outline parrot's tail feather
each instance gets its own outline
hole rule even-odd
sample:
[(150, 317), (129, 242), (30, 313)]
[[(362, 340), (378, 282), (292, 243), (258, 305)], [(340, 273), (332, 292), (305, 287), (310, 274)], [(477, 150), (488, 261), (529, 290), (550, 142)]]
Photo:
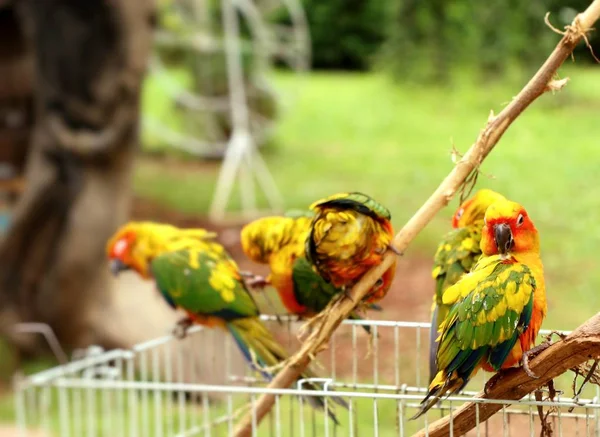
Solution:
[(424, 414), (439, 402), (443, 396), (453, 394), (458, 392), (465, 386), (469, 379), (464, 379), (458, 376), (455, 371), (452, 375), (448, 375), (443, 371), (439, 371), (433, 380), (426, 396), (421, 403), (418, 412), (409, 419), (414, 420)]
[(408, 420), (414, 420), (418, 418), (424, 414), (431, 408), (436, 404), (438, 403), (441, 398), (442, 397), (436, 396), (432, 396), (430, 397), (425, 399), (421, 404), (417, 413)]
[[(333, 420), (336, 425), (339, 425), (339, 421), (336, 416), (331, 407), (332, 402), (346, 409), (349, 409), (349, 405), (342, 397), (338, 396), (332, 396), (328, 398), (329, 402), (325, 410), (325, 398), (317, 396), (307, 396), (303, 398), (307, 400), (307, 401), (313, 408), (325, 411), (329, 418)], [(319, 383), (310, 382), (308, 385), (303, 386), (312, 390), (317, 390), (321, 391), (325, 388)]]
[[(258, 318), (244, 318), (228, 322), (227, 327), (234, 338), (240, 350), (250, 365), (266, 379), (270, 381), (278, 369), (288, 360), (289, 356), (285, 350)], [(306, 396), (306, 400), (314, 407), (325, 411), (325, 401), (323, 397), (315, 396)], [(303, 387), (313, 390), (323, 390), (323, 384), (310, 381), (303, 383)], [(332, 396), (328, 398), (334, 403), (348, 409), (348, 404), (338, 396)], [(330, 407), (334, 406), (329, 403), (326, 413), (337, 425), (338, 420)], [(301, 379), (309, 379), (317, 377), (308, 370), (301, 376)]]
[(436, 359), (438, 347), (437, 337), (438, 335), (438, 318), (439, 306), (435, 304), (435, 308), (432, 315), (429, 340), (430, 338), (429, 359), (429, 370), (430, 374), (429, 379), (429, 383), (431, 383), (435, 377), (437, 373), (437, 368)]
[[(352, 312), (348, 318), (352, 320), (364, 320), (363, 318), (359, 316), (356, 312)], [(371, 332), (371, 326), (367, 325), (361, 325), (361, 326), (370, 336)]]

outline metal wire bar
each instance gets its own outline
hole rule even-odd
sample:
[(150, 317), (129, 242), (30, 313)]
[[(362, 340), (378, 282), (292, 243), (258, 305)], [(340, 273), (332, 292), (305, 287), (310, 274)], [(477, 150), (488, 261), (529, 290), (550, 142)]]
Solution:
[[(236, 364), (239, 355), (231, 337), (223, 337), (215, 330), (193, 327), (185, 340), (180, 341), (169, 334), (137, 345), (130, 350), (105, 351), (92, 347), (73, 362), (27, 377), (15, 377), (15, 403), (17, 423), (22, 431), (42, 429), (64, 437), (84, 436), (163, 437), (206, 436), (217, 437), (231, 435), (240, 413), (262, 393), (273, 393), (277, 398), (269, 420), (252, 433), (257, 436), (319, 436), (328, 437), (374, 435), (388, 435), (391, 426), (394, 435), (407, 436), (415, 431), (415, 424), (407, 419), (425, 394), (427, 380), (423, 377), (427, 360), (427, 323), (358, 320), (345, 321), (331, 341), (328, 358), (318, 373), (326, 378), (308, 378), (287, 389), (267, 389), (260, 375)], [(476, 404), (495, 403), (504, 406), (492, 421), (477, 425), (469, 435), (498, 435), (537, 435), (541, 429), (538, 407), (544, 409), (547, 421), (553, 424), (555, 435), (599, 435), (600, 391), (587, 389), (579, 399), (562, 393), (555, 401), (545, 399), (538, 401), (530, 395), (518, 402), (502, 400), (475, 399)], [(343, 397), (348, 403), (350, 411), (336, 410), (341, 426), (335, 426), (321, 414), (308, 407), (307, 397), (321, 396), (326, 406), (334, 406), (333, 395)], [(471, 389), (445, 399), (430, 414), (453, 414), (457, 406), (478, 393), (475, 388), (485, 380), (479, 378), (471, 382)], [(287, 336), (289, 349), (295, 345), (295, 317), (280, 325), (275, 316), (262, 316), (278, 335)], [(308, 381), (321, 384), (322, 390), (306, 390)], [(209, 379), (220, 368), (224, 383)], [(369, 326), (374, 336), (371, 344), (363, 326)], [(418, 425), (426, 427), (432, 420), (426, 415)], [(201, 358), (209, 351), (212, 355), (207, 359)]]

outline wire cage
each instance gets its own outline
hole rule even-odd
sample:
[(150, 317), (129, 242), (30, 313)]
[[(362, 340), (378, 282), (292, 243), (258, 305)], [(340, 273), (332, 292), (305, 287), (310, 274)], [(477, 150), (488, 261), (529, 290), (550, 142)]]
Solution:
[[(448, 397), (418, 420), (409, 420), (425, 393), (428, 380), (427, 367), (429, 325), (424, 323), (387, 321), (346, 321), (335, 333), (327, 350), (319, 356), (319, 365), (314, 367), (323, 386), (323, 391), (307, 391), (302, 380), (288, 389), (268, 390), (261, 376), (244, 365), (232, 339), (218, 335), (216, 330), (194, 327), (184, 341), (168, 335), (137, 345), (130, 350), (103, 350), (91, 347), (83, 358), (27, 377), (17, 377), (15, 381), (17, 422), (22, 436), (102, 436), (111, 437), (208, 436), (215, 437), (232, 435), (237, 423), (262, 394), (269, 391), (276, 395), (275, 406), (258, 427), (253, 420), (252, 436), (383, 436), (409, 436), (449, 414), (483, 387), (485, 374), (481, 371), (461, 395)], [(565, 377), (556, 381), (557, 395), (552, 401), (545, 397), (537, 402), (532, 394), (519, 402), (498, 400), (503, 408), (487, 421), (479, 423), (477, 413), (474, 428), (466, 435), (479, 436), (537, 436), (542, 435), (542, 413), (553, 430), (553, 436), (600, 436), (600, 393), (597, 386), (587, 387), (577, 399), (567, 396), (574, 379)], [(297, 334), (300, 323), (291, 319), (277, 320), (271, 316), (262, 317), (281, 341), (292, 349), (297, 346)], [(324, 396), (326, 404), (335, 405), (330, 396), (341, 396), (348, 404), (348, 410), (335, 406), (338, 426), (322, 412), (309, 407), (306, 396)], [(208, 356), (208, 367), (198, 370), (197, 361)], [(364, 330), (365, 325), (371, 328), (372, 338)], [(479, 403), (492, 401), (474, 399)]]

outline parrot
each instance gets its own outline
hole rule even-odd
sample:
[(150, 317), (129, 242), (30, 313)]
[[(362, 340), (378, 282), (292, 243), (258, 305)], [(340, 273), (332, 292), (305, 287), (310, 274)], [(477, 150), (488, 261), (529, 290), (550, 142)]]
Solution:
[[(269, 265), (271, 272), (265, 283), (273, 285), (277, 291), (283, 304), (289, 313), (297, 315), (303, 318), (313, 316), (322, 311), (329, 303), (332, 298), (343, 290), (332, 285), (315, 272), (305, 256), (305, 242), (310, 230), (310, 225), (315, 212), (309, 211), (297, 211), (281, 216), (274, 216), (257, 219), (243, 227), (241, 234), (241, 243), (245, 254), (254, 262)], [(382, 278), (373, 287), (374, 292), (384, 283)], [(367, 308), (380, 311), (381, 307), (371, 303)], [(350, 319), (361, 319), (357, 313), (351, 313)], [(365, 325), (364, 329), (370, 332), (370, 327)]]
[(506, 199), (500, 193), (487, 189), (480, 189), (472, 197), (461, 204), (452, 218), (452, 225), (453, 229), (444, 236), (435, 253), (432, 275), (435, 282), (435, 293), (433, 297), (430, 337), (429, 361), (430, 365), (430, 378), (430, 383), (438, 372), (435, 363), (437, 348), (436, 340), (440, 324), (447, 317), (449, 306), (443, 304), (442, 299), (443, 292), (449, 287), (455, 284), (464, 274), (469, 272), (481, 255), (480, 245), (481, 235), (485, 213), (488, 207), (497, 200)]
[(460, 392), (480, 368), (493, 373), (521, 364), (531, 377), (531, 372), (526, 364), (547, 311), (543, 266), (540, 256), (540, 239), (537, 229), (522, 205), (502, 198), (489, 206), (485, 214), (480, 245), (482, 255), (470, 273), (464, 275), (443, 293), (443, 304), (451, 307), (440, 327), (436, 363), (438, 370), (414, 419), (425, 413), (445, 395)]
[[(286, 360), (288, 355), (283, 346), (279, 344), (259, 318), (259, 309), (245, 285), (236, 263), (221, 245), (213, 240), (216, 235), (203, 229), (180, 229), (170, 225), (151, 222), (129, 222), (120, 228), (107, 243), (107, 253), (112, 270), (115, 275), (124, 270), (133, 270), (145, 279), (153, 279), (161, 295), (172, 309), (183, 309), (188, 316), (177, 324), (185, 331), (193, 323), (224, 329), (230, 333), (241, 352), (252, 368), (260, 372), (265, 379), (272, 380), (273, 374), (266, 368), (271, 368)], [(307, 401), (316, 408), (325, 409), (324, 398), (307, 396)], [(323, 385), (312, 382), (304, 385), (313, 390), (321, 390)], [(346, 408), (348, 404), (338, 397), (333, 397), (332, 401)], [(337, 418), (329, 407), (325, 413), (337, 424)], [(316, 377), (308, 369), (299, 379)]]
[[(370, 268), (379, 264), (385, 252), (390, 250), (399, 255), (392, 243), (394, 233), (389, 210), (366, 194), (355, 192), (339, 193), (313, 203), (309, 208), (316, 213), (311, 223), (305, 249), (306, 257), (316, 271), (327, 281), (337, 287), (346, 289), (352, 287)], [(383, 283), (366, 297), (365, 303), (375, 303), (382, 299), (390, 288), (396, 270), (396, 260), (382, 278)]]

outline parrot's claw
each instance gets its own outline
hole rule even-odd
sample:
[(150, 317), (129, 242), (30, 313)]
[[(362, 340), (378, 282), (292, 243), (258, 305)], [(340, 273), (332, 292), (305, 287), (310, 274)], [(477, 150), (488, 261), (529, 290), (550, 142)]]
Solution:
[(401, 256), (403, 255), (402, 252), (397, 249), (393, 244), (389, 244), (387, 249), (399, 256)]
[(529, 360), (537, 355), (546, 349), (552, 344), (550, 341), (545, 341), (547, 342), (542, 343), (535, 347), (529, 350), (524, 352), (522, 356), (521, 363), (523, 369), (530, 378), (535, 379), (540, 378), (530, 369), (529, 364)]
[(173, 330), (173, 334), (176, 338), (181, 340), (187, 337), (187, 332), (189, 328), (193, 325), (193, 321), (189, 318), (187, 317), (178, 321), (176, 325)]
[(246, 281), (245, 281), (247, 286), (254, 289), (262, 289), (269, 285), (270, 285), (270, 281), (267, 279), (259, 275), (250, 275)]

